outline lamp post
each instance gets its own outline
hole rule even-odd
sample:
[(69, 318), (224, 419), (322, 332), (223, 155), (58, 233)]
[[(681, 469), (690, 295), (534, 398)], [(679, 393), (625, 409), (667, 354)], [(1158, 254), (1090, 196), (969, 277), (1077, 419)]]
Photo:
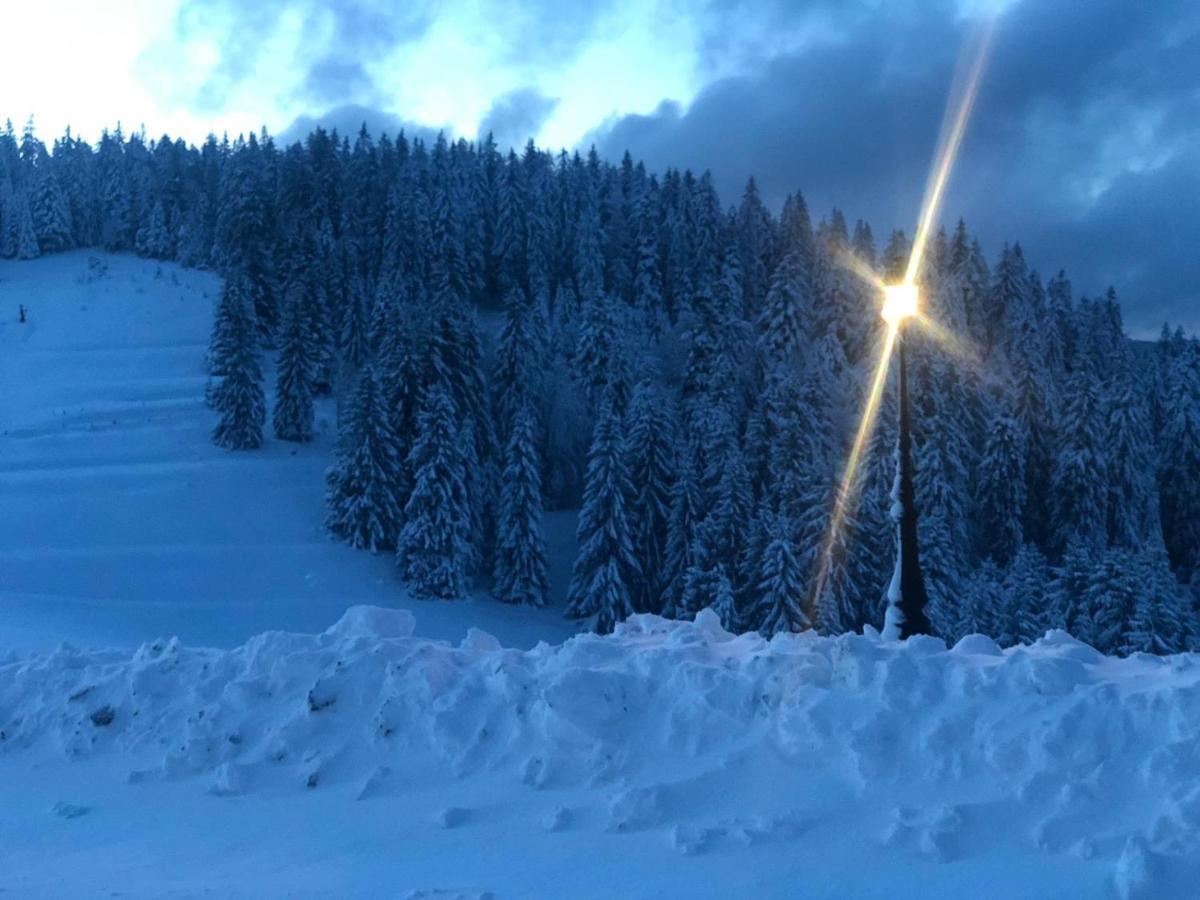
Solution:
[(903, 337), (904, 321), (917, 312), (918, 299), (916, 286), (910, 283), (885, 286), (884, 319), (895, 332), (899, 356), (899, 430), (896, 454), (897, 470), (892, 492), (891, 516), (896, 523), (898, 539), (894, 572), (887, 593), (888, 604), (885, 618), (883, 636), (888, 639), (903, 639), (915, 634), (929, 634), (932, 629), (925, 612), (928, 600), (920, 565), (917, 526), (918, 515), (915, 503), (909, 405), (905, 343)]

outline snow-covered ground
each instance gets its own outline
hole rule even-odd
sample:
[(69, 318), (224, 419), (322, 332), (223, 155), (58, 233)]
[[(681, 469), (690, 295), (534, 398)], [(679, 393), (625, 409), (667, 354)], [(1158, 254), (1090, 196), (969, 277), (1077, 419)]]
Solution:
[[(890, 645), (869, 636), (728, 636), (707, 612), (694, 623), (635, 618), (612, 637), (571, 636), (558, 610), (515, 610), (483, 598), (448, 604), (409, 601), (385, 558), (346, 549), (323, 536), (322, 473), (330, 454), (332, 408), (320, 410), (321, 437), (305, 448), (270, 441), (262, 452), (231, 454), (209, 445), (203, 366), (215, 278), (132, 258), (80, 253), (0, 266), (0, 702), (0, 891), (16, 896), (423, 897), (987, 897), (992, 898), (1195, 897), (1200, 879), (1200, 656), (1106, 658), (1062, 634), (1007, 652), (976, 636), (949, 650), (931, 638)], [(570, 564), (571, 516), (549, 521), (559, 592)]]
[(266, 633), (231, 651), (194, 649), (166, 640), (124, 652), (63, 650), (0, 664), (0, 886), (20, 896), (282, 896), (515, 897), (1194, 897), (1200, 873), (1200, 666), (1196, 657), (1109, 659), (1057, 632), (1035, 646), (1001, 653), (987, 638), (971, 637), (949, 652), (934, 638), (889, 645), (865, 636), (729, 636), (708, 611), (694, 623), (638, 618), (607, 639), (589, 635), (520, 652), (475, 631), (459, 646), (413, 637), (410, 613), (362, 607), (321, 635)]
[[(459, 639), (469, 624), (486, 628), (511, 646), (529, 647), (539, 639), (560, 640), (575, 631), (558, 610), (513, 609), (483, 597), (455, 604), (428, 604), (406, 598), (389, 557), (372, 557), (331, 541), (324, 533), (323, 471), (331, 459), (335, 412), (331, 401), (318, 410), (318, 439), (306, 447), (269, 439), (261, 451), (231, 454), (208, 441), (215, 415), (204, 405), (204, 361), (218, 281), (213, 275), (128, 256), (82, 251), (25, 262), (0, 262), (0, 495), (0, 646), (49, 649), (64, 638), (78, 643), (129, 646), (164, 635), (177, 635), (190, 644), (230, 647), (267, 628), (318, 631), (355, 603), (419, 608), (422, 635)], [(548, 516), (547, 528), (556, 594), (562, 597), (574, 549), (573, 514)], [(29, 311), (26, 325), (17, 322), (21, 304)]]

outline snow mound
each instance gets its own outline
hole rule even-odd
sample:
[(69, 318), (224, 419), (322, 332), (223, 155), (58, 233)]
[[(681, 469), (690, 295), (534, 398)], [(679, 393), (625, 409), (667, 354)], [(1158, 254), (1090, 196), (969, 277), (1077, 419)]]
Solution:
[[(581, 818), (561, 803), (547, 802), (530, 826), (550, 833), (592, 825), (606, 833), (660, 832), (664, 848), (691, 855), (803, 838), (829, 828), (830, 815), (872, 836), (879, 849), (936, 865), (1006, 851), (1103, 868), (1103, 880), (1121, 896), (1167, 895), (1200, 853), (1200, 672), (1196, 656), (1107, 658), (1058, 631), (1033, 645), (1001, 651), (987, 638), (968, 637), (949, 650), (932, 638), (892, 644), (871, 636), (730, 636), (709, 613), (690, 623), (637, 615), (607, 638), (584, 633), (560, 645), (513, 651), (481, 631), (457, 645), (413, 637), (414, 618), (407, 612), (355, 606), (322, 635), (264, 632), (234, 650), (192, 649), (173, 639), (144, 644), (135, 651), (60, 649), (0, 663), (0, 756), (51, 752), (69, 759), (121, 755), (133, 781), (196, 778), (215, 796), (237, 796), (276, 786), (305, 792), (345, 784), (353, 801), (403, 791), (405, 783), (491, 774), (520, 792), (568, 790), (595, 800), (596, 815)], [(469, 829), (476, 815), (469, 806), (446, 806), (434, 819), (442, 829)]]

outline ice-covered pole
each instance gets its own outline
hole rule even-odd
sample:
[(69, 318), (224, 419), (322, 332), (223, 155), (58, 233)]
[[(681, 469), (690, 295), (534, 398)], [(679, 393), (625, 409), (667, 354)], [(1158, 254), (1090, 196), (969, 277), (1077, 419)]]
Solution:
[(932, 631), (925, 610), (928, 600), (920, 565), (917, 525), (918, 517), (914, 493), (914, 465), (912, 457), (910, 415), (905, 344), (903, 333), (904, 320), (916, 312), (916, 287), (906, 284), (888, 288), (883, 316), (897, 332), (899, 379), (899, 429), (896, 452), (897, 469), (891, 497), (891, 516), (897, 527), (896, 558), (892, 579), (889, 585), (883, 635), (885, 639), (900, 640), (915, 634), (927, 634)]

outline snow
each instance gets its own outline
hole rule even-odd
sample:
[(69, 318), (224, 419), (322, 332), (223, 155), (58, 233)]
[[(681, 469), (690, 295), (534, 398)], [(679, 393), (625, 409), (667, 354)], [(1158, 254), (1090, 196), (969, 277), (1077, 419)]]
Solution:
[(409, 611), (356, 607), (320, 634), (263, 633), (232, 649), (191, 648), (171, 638), (126, 651), (70, 648), (12, 658), (0, 665), (0, 781), (6, 785), (3, 886), (18, 893), (158, 895), (164, 893), (451, 896), (560, 896), (829, 897), (986, 896), (995, 897), (1191, 897), (1200, 861), (1200, 661), (1196, 656), (1108, 658), (1058, 631), (1032, 646), (1003, 651), (975, 636), (948, 650), (934, 638), (885, 643), (876, 636), (728, 635), (710, 610), (689, 623), (635, 616), (612, 636), (580, 635), (558, 645), (515, 650), (476, 630), (459, 644), (418, 637)]
[[(354, 604), (417, 607), (424, 635), (457, 640), (469, 623), (487, 629), (512, 646), (531, 646), (539, 639), (562, 640), (575, 630), (558, 609), (536, 610), (508, 607), (481, 595), (439, 607), (406, 597), (389, 554), (375, 557), (331, 541), (324, 532), (324, 469), (331, 463), (335, 408), (327, 399), (318, 410), (317, 440), (305, 446), (268, 439), (261, 451), (233, 453), (210, 444), (215, 414), (204, 405), (204, 360), (219, 283), (215, 275), (124, 255), (80, 251), (23, 262), (0, 261), (0, 445), (0, 648), (47, 649), (64, 639), (83, 644), (130, 646), (164, 635), (178, 635), (190, 644), (231, 647), (268, 628), (318, 631)], [(561, 602), (574, 550), (574, 514), (557, 512), (546, 520), (554, 598)], [(16, 322), (19, 303), (29, 311), (26, 325)]]
[[(1003, 650), (987, 637), (971, 635), (950, 649), (931, 637), (887, 642), (876, 635), (728, 635), (710, 610), (688, 623), (636, 616), (611, 636), (575, 635), (559, 609), (516, 609), (479, 596), (453, 603), (412, 601), (399, 586), (391, 558), (350, 550), (323, 534), (323, 471), (330, 458), (333, 405), (319, 408), (316, 442), (234, 454), (211, 446), (203, 360), (217, 281), (210, 275), (123, 256), (75, 252), (0, 269), (0, 740), (0, 889), (16, 896), (392, 896), (418, 898), (549, 897), (1193, 897), (1200, 874), (1200, 656), (1108, 658), (1058, 631), (1031, 646)], [(574, 550), (574, 515), (554, 513), (547, 526), (554, 596), (560, 603)], [(28, 307), (29, 323), (16, 324), (16, 304)]]

